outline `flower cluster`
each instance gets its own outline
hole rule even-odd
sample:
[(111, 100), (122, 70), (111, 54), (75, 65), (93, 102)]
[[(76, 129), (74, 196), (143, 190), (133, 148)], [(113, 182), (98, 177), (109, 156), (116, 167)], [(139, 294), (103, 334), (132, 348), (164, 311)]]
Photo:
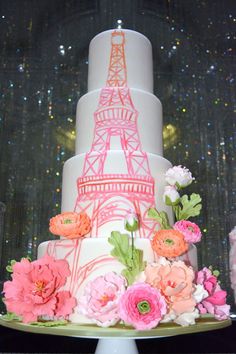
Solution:
[[(135, 233), (143, 223), (139, 216), (133, 209), (128, 213), (124, 221), (124, 228), (132, 235), (123, 234), (118, 231), (113, 231), (107, 242), (113, 247), (111, 254), (123, 267), (120, 275), (112, 271), (98, 276), (86, 284), (83, 293), (77, 301), (66, 288), (66, 283), (71, 274), (67, 261), (63, 259), (55, 259), (47, 255), (40, 259), (32, 262), (25, 258), (18, 262), (12, 262), (8, 269), (12, 274), (12, 280), (5, 282), (3, 292), (5, 296), (4, 301), (8, 311), (22, 318), (23, 322), (29, 323), (48, 318), (54, 320), (68, 319), (70, 314), (77, 311), (101, 327), (113, 326), (120, 322), (133, 327), (138, 330), (149, 330), (156, 327), (160, 324), (172, 321), (183, 326), (192, 325), (201, 314), (209, 313), (218, 320), (228, 319), (230, 307), (226, 303), (226, 292), (222, 290), (217, 278), (217, 273), (206, 267), (197, 272), (177, 258), (188, 251), (189, 244), (199, 242), (202, 236), (199, 226), (187, 219), (199, 215), (201, 208), (201, 197), (197, 194), (181, 195), (182, 189), (190, 185), (194, 179), (190, 171), (183, 166), (175, 166), (166, 172), (166, 179), (167, 185), (164, 192), (164, 200), (167, 205), (172, 207), (177, 221), (171, 226), (166, 212), (159, 212), (152, 207), (148, 213), (149, 217), (155, 219), (159, 225), (159, 230), (155, 231), (150, 241), (152, 249), (158, 256), (155, 262), (149, 264), (145, 261), (142, 250), (135, 247)], [(65, 212), (50, 219), (50, 230), (53, 234), (70, 239), (82, 238), (91, 231), (91, 221), (86, 213)], [(236, 244), (236, 232), (232, 232), (230, 236), (231, 245)]]
[(221, 320), (228, 319), (230, 306), (226, 304), (226, 295), (227, 295), (226, 291), (222, 290), (217, 280), (217, 277), (213, 274), (211, 270), (205, 267), (197, 273), (196, 279), (196, 283), (201, 285), (206, 291), (206, 297), (198, 304), (198, 308), (201, 314), (209, 313), (213, 315), (216, 319)]
[(161, 323), (173, 321), (178, 324), (184, 326), (195, 324), (195, 320), (203, 313), (211, 313), (217, 320), (222, 320), (229, 317), (229, 307), (226, 303), (225, 294), (220, 288), (219, 284), (216, 279), (207, 268), (195, 274), (192, 268), (181, 261), (169, 261), (162, 257), (159, 262), (147, 265), (142, 276), (142, 281), (138, 280), (132, 284), (128, 286), (124, 277), (113, 272), (108, 273), (95, 279), (87, 284), (83, 295), (79, 302), (78, 309), (79, 313), (83, 314), (99, 326), (104, 327), (112, 326), (121, 321), (126, 325), (130, 325), (138, 330), (148, 330), (156, 327)]
[(167, 170), (165, 177), (167, 184), (164, 191), (163, 198), (165, 204), (172, 207), (175, 215), (176, 221), (172, 227), (170, 225), (167, 213), (165, 212), (159, 212), (153, 208), (150, 209), (148, 214), (151, 218), (156, 219), (160, 226), (160, 230), (155, 232), (152, 241), (152, 246), (155, 252), (160, 256), (166, 257), (170, 259), (180, 256), (188, 250), (189, 244), (195, 243), (200, 241), (202, 236), (200, 229), (197, 224), (188, 220), (191, 217), (199, 215), (201, 208), (201, 199), (198, 194), (192, 193), (189, 198), (186, 194), (181, 196), (180, 191), (191, 184), (194, 179), (191, 173), (186, 167), (179, 166), (175, 166)]
[(45, 255), (44, 257), (38, 260), (31, 262), (28, 259), (24, 258), (19, 262), (15, 262), (12, 267), (12, 280), (5, 282), (3, 290), (4, 296), (4, 301), (8, 312), (12, 312), (21, 317), (23, 321), (27, 323), (36, 321), (44, 316), (54, 319), (66, 319), (71, 314), (73, 309), (76, 305), (76, 299), (71, 296), (70, 292), (62, 289), (62, 287), (66, 284), (67, 278), (70, 274), (68, 263), (64, 260), (56, 260), (52, 257)]

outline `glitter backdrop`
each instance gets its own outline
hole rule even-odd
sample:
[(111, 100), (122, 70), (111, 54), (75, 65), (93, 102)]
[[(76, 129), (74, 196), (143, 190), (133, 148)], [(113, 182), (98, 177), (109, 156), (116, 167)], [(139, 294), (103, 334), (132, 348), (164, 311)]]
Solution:
[[(50, 217), (60, 212), (61, 178), (63, 163), (74, 154), (75, 128), (75, 115), (77, 100), (87, 91), (88, 51), (89, 42), (97, 33), (117, 26), (117, 20), (122, 19), (125, 28), (136, 30), (147, 36), (153, 44), (155, 93), (163, 103), (164, 117), (164, 139), (165, 157), (175, 164), (182, 164), (188, 167), (196, 178), (196, 182), (191, 187), (193, 192), (199, 191), (203, 199), (203, 213), (197, 220), (204, 234), (199, 250), (199, 261), (201, 265), (210, 265), (221, 271), (221, 283), (230, 291), (228, 260), (229, 245), (228, 234), (233, 225), (231, 220), (236, 220), (236, 174), (235, 151), (236, 140), (235, 73), (235, 44), (236, 6), (235, 1), (172, 0), (136, 0), (132, 1), (86, 0), (51, 1), (1, 0), (0, 25), (1, 52), (0, 89), (0, 154), (1, 158), (0, 185), (0, 203), (1, 268), (0, 279), (6, 279), (5, 267), (9, 260), (28, 255), (35, 259), (39, 242), (54, 238), (48, 233), (48, 222)], [(234, 303), (231, 291), (228, 298)]]

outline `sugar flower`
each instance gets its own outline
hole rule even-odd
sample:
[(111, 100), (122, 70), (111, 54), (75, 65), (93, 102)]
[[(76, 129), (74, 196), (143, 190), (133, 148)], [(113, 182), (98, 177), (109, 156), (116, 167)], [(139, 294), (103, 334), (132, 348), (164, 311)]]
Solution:
[(165, 186), (164, 194), (163, 195), (163, 199), (166, 205), (172, 206), (178, 204), (180, 200), (180, 196), (175, 186), (169, 185), (170, 186)]
[(207, 297), (208, 297), (208, 293), (202, 284), (198, 284), (196, 285), (195, 286), (195, 290), (193, 294), (194, 298), (196, 301), (196, 303), (200, 303), (201, 301)]
[(79, 213), (73, 212), (64, 212), (64, 213), (56, 215), (56, 216), (50, 219), (50, 224), (49, 228), (50, 232), (58, 236), (62, 236), (71, 239), (79, 238), (85, 235), (90, 231), (91, 227), (91, 223), (90, 219), (86, 213), (84, 212)]
[(72, 311), (76, 304), (76, 300), (72, 297), (68, 291), (64, 291), (60, 292), (61, 287), (65, 285), (67, 278), (70, 274), (68, 263), (64, 260), (57, 260), (47, 255), (42, 258), (32, 262), (25, 258), (13, 265), (12, 280), (5, 282), (3, 291), (5, 295), (5, 303), (8, 311), (22, 317), (24, 322), (30, 322), (37, 321), (40, 316), (59, 317), (57, 316), (66, 318)]
[(197, 284), (203, 285), (205, 289), (208, 293), (208, 296), (203, 299), (198, 305), (198, 308), (201, 314), (208, 313), (213, 314), (216, 319), (220, 320), (224, 320), (228, 318), (229, 314), (230, 306), (226, 304), (226, 297), (227, 293), (221, 289), (216, 277), (212, 274), (211, 270), (205, 267), (201, 271), (197, 272), (196, 280)]
[(168, 312), (173, 311), (176, 316), (178, 316), (183, 313), (191, 312), (195, 309), (196, 302), (193, 295), (195, 289), (193, 283), (195, 274), (191, 267), (186, 266), (184, 262), (180, 261), (176, 261), (172, 262), (165, 260), (167, 261), (162, 261), (162, 264), (158, 263), (154, 263), (146, 267), (145, 271), (146, 279), (145, 281), (153, 287), (159, 290), (165, 298), (168, 305)]
[(230, 272), (231, 288), (233, 289), (234, 293), (234, 297), (236, 300), (236, 225), (231, 231), (229, 234), (230, 247), (229, 260)]
[(66, 318), (72, 313), (72, 309), (74, 309), (77, 303), (75, 298), (71, 296), (69, 291), (59, 291), (57, 294), (57, 300), (55, 312), (55, 316), (53, 317), (60, 318)]
[(160, 256), (161, 256), (169, 258), (174, 258), (181, 255), (187, 251), (188, 249), (188, 244), (185, 242), (184, 237), (182, 233), (176, 230), (170, 229), (166, 229), (168, 230), (159, 230), (154, 233), (154, 235), (153, 239), (151, 243), (153, 250)]
[(192, 176), (191, 172), (185, 167), (182, 167), (180, 164), (179, 166), (175, 166), (167, 170), (166, 175), (165, 173), (165, 178), (167, 182), (167, 183), (173, 186), (175, 185), (178, 188), (183, 188), (191, 184), (194, 179)]
[(139, 222), (137, 214), (133, 213), (135, 212), (132, 212), (128, 213), (125, 219), (125, 229), (130, 232), (133, 232), (137, 230), (139, 226)]
[(194, 325), (195, 323), (195, 319), (196, 319), (200, 317), (198, 309), (195, 309), (194, 311), (186, 313), (183, 313), (174, 319), (174, 322), (180, 325), (185, 327), (190, 325)]
[(183, 234), (184, 236), (185, 241), (189, 243), (195, 243), (200, 241), (202, 236), (200, 229), (197, 224), (194, 223), (186, 220), (179, 220), (181, 221), (177, 221), (173, 226), (174, 229), (177, 230)]
[(99, 326), (104, 327), (108, 327), (116, 324), (120, 319), (118, 311), (118, 306), (120, 299), (121, 295), (125, 292), (126, 280), (122, 277), (113, 272), (109, 272), (103, 276), (99, 276), (90, 282), (86, 285), (84, 293), (79, 301), (78, 310), (79, 312), (89, 318)]
[(236, 239), (236, 225), (231, 231), (229, 234), (230, 244), (233, 245), (235, 243)]
[(119, 307), (119, 314), (121, 319), (127, 324), (132, 325), (135, 329), (140, 330), (147, 330), (156, 327), (160, 321), (166, 313), (166, 303), (164, 298), (157, 289), (155, 289), (148, 284), (144, 283), (136, 283), (128, 288), (126, 292), (122, 296), (120, 300)]

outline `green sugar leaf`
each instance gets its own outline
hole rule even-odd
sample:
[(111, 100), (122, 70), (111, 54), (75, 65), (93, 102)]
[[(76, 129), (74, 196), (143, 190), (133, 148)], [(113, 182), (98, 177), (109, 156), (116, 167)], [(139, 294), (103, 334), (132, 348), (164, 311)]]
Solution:
[(148, 216), (151, 218), (156, 220), (160, 225), (161, 229), (170, 229), (171, 227), (169, 221), (169, 219), (167, 213), (163, 211), (159, 212), (154, 208), (150, 208), (148, 211)]
[(129, 248), (129, 235), (125, 234), (121, 234), (120, 232), (116, 231), (115, 231), (111, 233), (111, 237), (108, 240), (109, 243), (114, 246), (113, 250), (111, 251), (111, 255), (119, 260), (122, 264), (126, 264), (127, 255)]
[(143, 260), (143, 251), (134, 247), (130, 244), (130, 239), (129, 235), (125, 234), (120, 234), (122, 233), (118, 232), (112, 232), (110, 237), (108, 240), (109, 243), (115, 247), (111, 250), (111, 255), (117, 259), (121, 263), (126, 267), (122, 270), (122, 275), (126, 278), (128, 285), (131, 285), (134, 281), (137, 275), (145, 269), (146, 264)]
[(56, 321), (39, 321), (30, 323), (31, 325), (43, 327), (48, 327), (63, 326), (69, 323), (67, 322), (69, 321), (63, 320), (56, 320), (58, 321), (54, 320)]
[(12, 273), (13, 273), (13, 268), (14, 264), (18, 261), (14, 260), (11, 260), (10, 262), (6, 267), (7, 272)]
[[(10, 262), (6, 267), (7, 272), (12, 273), (13, 273), (13, 267), (17, 261), (15, 260), (11, 260)], [(21, 260), (27, 259), (27, 260), (31, 261), (31, 258), (28, 256), (24, 257), (22, 257)]]
[(2, 320), (3, 319), (7, 321), (21, 321), (21, 317), (17, 316), (15, 313), (11, 312), (7, 312), (6, 314), (2, 316)]
[(186, 195), (182, 195), (180, 205), (173, 207), (176, 217), (177, 220), (186, 220), (190, 218), (191, 217), (198, 216), (200, 213), (202, 207), (201, 200), (202, 200), (199, 194), (191, 193), (190, 198)]
[(215, 270), (212, 272), (214, 276), (218, 278), (220, 274), (220, 271), (219, 270)]

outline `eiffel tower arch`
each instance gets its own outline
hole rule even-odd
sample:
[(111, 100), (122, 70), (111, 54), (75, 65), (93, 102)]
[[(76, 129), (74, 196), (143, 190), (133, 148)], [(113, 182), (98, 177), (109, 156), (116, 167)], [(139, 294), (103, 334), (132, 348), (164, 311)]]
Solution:
[[(154, 179), (151, 175), (147, 153), (142, 150), (137, 124), (138, 117), (138, 113), (133, 104), (129, 88), (127, 86), (127, 74), (125, 56), (125, 34), (120, 30), (114, 30), (111, 36), (111, 50), (107, 81), (105, 87), (101, 89), (97, 111), (94, 112), (94, 133), (92, 145), (90, 150), (85, 157), (82, 176), (77, 179), (78, 195), (74, 210), (77, 211), (86, 211), (91, 216), (93, 227), (90, 237), (105, 237), (105, 235), (101, 235), (104, 225), (110, 224), (115, 226), (117, 222), (122, 222), (127, 213), (133, 209), (139, 216), (141, 228), (138, 232), (140, 237), (150, 238), (156, 225), (154, 221), (149, 219), (146, 214), (148, 209), (155, 206), (154, 191)], [(111, 150), (111, 142), (113, 136), (120, 140), (120, 156), (125, 162), (126, 170), (121, 173), (107, 173), (107, 169), (108, 155)], [(109, 165), (108, 171), (113, 168)]]

